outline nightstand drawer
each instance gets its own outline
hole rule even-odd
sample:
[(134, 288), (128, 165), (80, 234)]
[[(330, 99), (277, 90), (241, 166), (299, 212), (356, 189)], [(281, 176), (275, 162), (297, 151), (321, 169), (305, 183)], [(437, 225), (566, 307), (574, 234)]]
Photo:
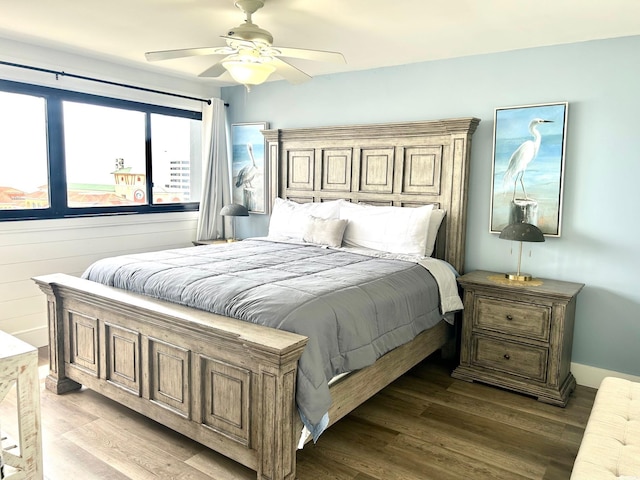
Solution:
[(477, 296), (474, 311), (474, 329), (478, 328), (495, 331), (507, 334), (514, 334), (537, 340), (549, 341), (551, 309), (545, 306), (511, 301), (489, 297)]
[(472, 342), (472, 358), (471, 363), (477, 366), (498, 370), (511, 374), (542, 382), (546, 381), (548, 349), (504, 341), (479, 335), (473, 335)]

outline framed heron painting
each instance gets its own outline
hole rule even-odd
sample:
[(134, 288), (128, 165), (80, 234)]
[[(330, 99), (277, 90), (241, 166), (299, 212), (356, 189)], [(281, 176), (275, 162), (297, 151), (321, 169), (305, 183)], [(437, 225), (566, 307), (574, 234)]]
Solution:
[(535, 225), (546, 235), (559, 237), (561, 232), (561, 221), (564, 165), (568, 106), (566, 102), (511, 107), (496, 108), (494, 120), (493, 155), (490, 231), (497, 234), (509, 224), (525, 222)]
[(232, 201), (245, 206), (251, 213), (264, 214), (268, 213), (268, 172), (265, 155), (266, 147), (265, 139), (261, 131), (268, 128), (268, 122), (259, 122), (255, 123), (245, 123), (231, 124), (232, 148), (231, 171), (232, 177)]

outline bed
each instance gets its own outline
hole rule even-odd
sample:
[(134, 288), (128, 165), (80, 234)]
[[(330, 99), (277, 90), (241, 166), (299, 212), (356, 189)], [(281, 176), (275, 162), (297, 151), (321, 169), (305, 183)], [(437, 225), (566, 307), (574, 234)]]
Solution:
[[(45, 388), (60, 394), (86, 386), (185, 435), (255, 470), (259, 479), (295, 479), (296, 453), (302, 427), (295, 396), (299, 361), (309, 340), (306, 336), (240, 320), (62, 274), (53, 274), (34, 278), (47, 297), (50, 344), (50, 369)], [(433, 256), (448, 261), (459, 273), (463, 273), (468, 175), (471, 137), (479, 122), (475, 117), (445, 120), (389, 124), (273, 130), (265, 130), (271, 200), (286, 199), (300, 203), (326, 203), (337, 200), (381, 206), (412, 207), (431, 205), (447, 212), (435, 240)], [(330, 386), (331, 403), (328, 414), (329, 426), (452, 339), (452, 328), (443, 320), (378, 359), (373, 365), (352, 372)]]

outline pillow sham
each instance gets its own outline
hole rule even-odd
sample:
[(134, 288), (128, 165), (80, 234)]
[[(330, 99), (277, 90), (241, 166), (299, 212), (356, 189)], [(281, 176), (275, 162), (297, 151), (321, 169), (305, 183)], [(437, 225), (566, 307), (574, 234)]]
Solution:
[(325, 245), (333, 247), (340, 247), (342, 244), (343, 237), (348, 221), (341, 219), (327, 219), (310, 216), (304, 232), (303, 241), (317, 245)]
[(319, 202), (299, 203), (289, 200), (276, 198), (273, 207), (269, 223), (268, 236), (272, 238), (285, 238), (299, 240), (303, 240), (304, 232), (308, 222), (310, 215), (319, 218), (333, 218), (337, 219), (339, 216), (339, 201)]
[(436, 209), (434, 208), (431, 212), (427, 234), (426, 239), (425, 256), (430, 257), (433, 253), (435, 246), (436, 241), (440, 226), (445, 216), (446, 211), (442, 209)]
[(368, 248), (392, 253), (424, 256), (425, 252), (428, 227), (433, 205), (427, 205), (415, 208), (387, 206), (373, 206), (351, 203), (344, 201), (340, 203), (340, 218), (348, 220), (343, 239), (345, 245)]

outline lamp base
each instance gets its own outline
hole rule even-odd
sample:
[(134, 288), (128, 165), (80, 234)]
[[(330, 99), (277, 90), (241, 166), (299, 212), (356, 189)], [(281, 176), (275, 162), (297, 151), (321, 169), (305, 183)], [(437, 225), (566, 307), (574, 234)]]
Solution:
[(515, 281), (531, 281), (533, 278), (531, 274), (519, 272), (520, 273), (513, 272), (509, 272), (511, 273), (505, 273), (505, 278)]

